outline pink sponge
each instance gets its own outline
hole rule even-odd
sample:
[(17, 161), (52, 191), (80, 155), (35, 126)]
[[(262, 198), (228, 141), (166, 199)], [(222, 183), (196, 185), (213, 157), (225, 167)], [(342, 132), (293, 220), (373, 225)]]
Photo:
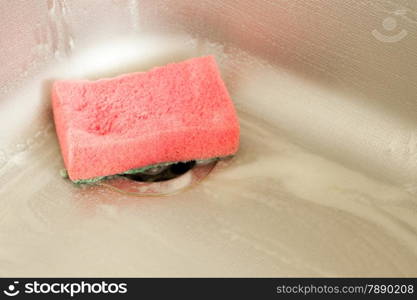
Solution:
[(54, 82), (52, 92), (52, 100), (55, 123), (63, 158), (70, 179), (74, 181), (122, 173), (131, 169), (166, 162), (174, 162), (225, 156), (233, 154), (237, 151), (239, 142), (239, 125), (237, 115), (213, 57), (207, 56), (152, 69), (147, 72), (140, 72), (123, 75), (114, 78), (95, 81), (77, 80), (63, 80)]

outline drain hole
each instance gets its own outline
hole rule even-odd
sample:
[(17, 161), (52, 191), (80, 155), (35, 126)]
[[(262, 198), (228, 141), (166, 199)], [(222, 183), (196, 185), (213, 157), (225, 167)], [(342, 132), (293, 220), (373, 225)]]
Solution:
[(127, 174), (121, 175), (131, 180), (143, 182), (157, 182), (170, 180), (180, 176), (186, 173), (196, 165), (196, 161), (190, 161), (186, 162), (180, 162), (164, 167), (156, 167), (149, 169), (143, 173), (133, 174)]

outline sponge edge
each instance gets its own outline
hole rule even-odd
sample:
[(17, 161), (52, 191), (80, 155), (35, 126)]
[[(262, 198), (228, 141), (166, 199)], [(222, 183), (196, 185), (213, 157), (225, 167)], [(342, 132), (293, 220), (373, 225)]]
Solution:
[(64, 163), (70, 179), (74, 181), (87, 180), (117, 174), (151, 165), (170, 162), (208, 159), (233, 155), (237, 151), (239, 144), (239, 124), (237, 114), (213, 57), (207, 56), (155, 68), (147, 72), (140, 72), (123, 75), (113, 78), (95, 81), (77, 80), (62, 80), (54, 82), (52, 90), (52, 104), (55, 123)]

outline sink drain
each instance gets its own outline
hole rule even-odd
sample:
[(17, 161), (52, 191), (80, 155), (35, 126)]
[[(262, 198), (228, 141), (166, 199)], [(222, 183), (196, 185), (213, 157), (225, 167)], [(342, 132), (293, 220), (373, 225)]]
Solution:
[(135, 174), (127, 174), (121, 175), (131, 180), (143, 182), (155, 182), (171, 180), (184, 174), (190, 170), (196, 165), (196, 161), (189, 161), (187, 162), (180, 162), (176, 163), (166, 166), (159, 166), (151, 168), (143, 172)]
[(114, 178), (101, 182), (95, 184), (106, 187), (121, 193), (137, 196), (165, 196), (177, 193), (195, 185), (205, 178), (213, 169), (216, 165), (219, 159), (211, 159), (213, 160), (197, 161), (192, 161), (175, 163), (167, 166), (159, 166), (137, 174), (127, 174), (115, 176)]

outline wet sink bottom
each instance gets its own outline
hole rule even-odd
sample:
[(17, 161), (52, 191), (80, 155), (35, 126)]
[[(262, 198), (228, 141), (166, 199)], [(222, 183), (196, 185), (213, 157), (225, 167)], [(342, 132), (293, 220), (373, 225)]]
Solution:
[[(361, 125), (355, 104), (347, 97), (307, 82), (235, 48), (185, 36), (120, 40), (75, 51), (72, 58), (64, 56), (24, 85), (11, 101), (0, 104), (0, 124), (10, 129), (1, 133), (0, 172), (0, 276), (275, 276), (388, 276), (417, 275), (417, 206), (414, 192), (397, 183), (405, 175), (379, 156), (371, 155), (371, 143), (357, 144), (359, 133), (344, 123)], [(96, 186), (78, 188), (58, 175), (63, 166), (52, 122), (48, 96), (51, 80), (58, 78), (98, 78), (132, 71), (145, 70), (153, 66), (208, 53), (216, 55), (232, 97), (236, 103), (241, 125), (241, 147), (234, 159), (200, 169), (203, 175), (210, 171), (210, 175), (200, 182), (200, 174), (185, 174), (172, 186), (160, 185), (156, 190), (140, 183), (133, 187), (122, 177), (113, 182), (112, 189)], [(189, 184), (198, 179), (199, 184), (168, 197), (150, 197), (149, 193), (167, 193)], [(371, 126), (362, 126), (366, 131), (385, 118), (366, 107)], [(398, 126), (395, 119), (388, 119), (394, 133), (397, 128), (407, 129), (408, 123)], [(132, 196), (130, 192), (147, 194), (140, 198)], [(128, 191), (124, 193), (114, 192), (114, 188)], [(385, 179), (376, 174), (386, 174)]]

